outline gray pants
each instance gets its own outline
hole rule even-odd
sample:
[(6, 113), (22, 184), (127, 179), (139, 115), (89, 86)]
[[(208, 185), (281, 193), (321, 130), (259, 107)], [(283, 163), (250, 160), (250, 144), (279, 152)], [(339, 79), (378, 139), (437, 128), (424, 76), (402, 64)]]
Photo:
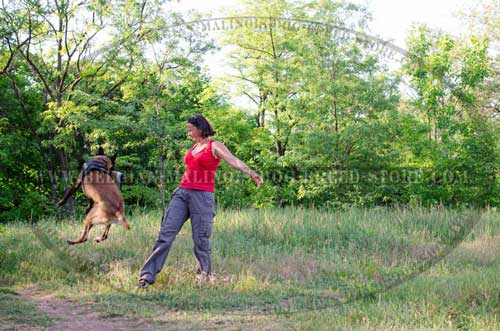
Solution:
[(210, 273), (211, 269), (211, 247), (210, 238), (212, 230), (213, 219), (215, 215), (215, 201), (213, 192), (195, 190), (180, 188), (176, 188), (172, 195), (168, 210), (163, 218), (158, 237), (153, 247), (152, 252), (140, 271), (140, 279), (144, 279), (150, 283), (154, 283), (156, 276), (161, 270), (166, 261), (168, 255), (172, 244), (176, 236), (188, 218), (191, 218), (192, 235), (194, 246), (194, 253), (199, 263), (201, 271)]

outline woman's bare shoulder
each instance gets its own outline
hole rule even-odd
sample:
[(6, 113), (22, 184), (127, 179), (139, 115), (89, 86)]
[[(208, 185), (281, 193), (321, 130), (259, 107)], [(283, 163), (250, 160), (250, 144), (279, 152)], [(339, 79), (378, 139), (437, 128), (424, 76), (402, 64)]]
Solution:
[(218, 153), (217, 153), (221, 148), (221, 146), (224, 146), (221, 142), (217, 141), (214, 139), (212, 139), (212, 143), (211, 148), (213, 157), (217, 159), (219, 159), (220, 158)]
[(212, 139), (212, 145), (215, 146), (213, 145), (218, 146), (223, 146), (225, 145), (221, 142), (214, 139)]

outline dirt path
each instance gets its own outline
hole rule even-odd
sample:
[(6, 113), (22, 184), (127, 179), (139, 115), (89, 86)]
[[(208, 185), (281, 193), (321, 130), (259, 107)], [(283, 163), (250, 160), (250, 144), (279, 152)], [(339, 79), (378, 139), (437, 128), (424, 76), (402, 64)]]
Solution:
[(84, 305), (68, 299), (62, 299), (56, 298), (50, 294), (44, 293), (35, 288), (25, 288), (17, 291), (24, 299), (34, 302), (39, 310), (45, 312), (53, 322), (53, 325), (43, 330), (50, 331), (71, 331), (75, 330), (100, 331), (130, 331), (143, 330), (147, 331), (160, 330), (167, 330), (166, 326), (159, 326), (147, 321), (136, 319), (131, 319), (120, 317), (100, 317), (98, 313), (89, 305)]

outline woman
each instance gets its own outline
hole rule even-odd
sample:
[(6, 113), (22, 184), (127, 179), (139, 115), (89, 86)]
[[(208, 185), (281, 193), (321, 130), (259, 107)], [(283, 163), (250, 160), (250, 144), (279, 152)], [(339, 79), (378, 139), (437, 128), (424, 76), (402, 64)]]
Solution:
[(215, 174), (221, 159), (226, 161), (232, 167), (250, 176), (258, 186), (263, 183), (263, 179), (240, 160), (234, 156), (224, 144), (207, 138), (216, 134), (209, 123), (201, 114), (195, 114), (189, 118), (187, 123), (188, 137), (197, 143), (186, 153), (184, 160), (186, 169), (179, 186), (174, 191), (167, 211), (163, 218), (158, 238), (149, 257), (140, 271), (139, 287), (143, 288), (155, 282), (156, 276), (161, 270), (164, 265), (173, 241), (187, 219), (191, 218), (192, 235), (194, 246), (194, 253), (199, 263), (199, 271), (205, 279), (209, 278), (211, 270), (211, 247), (210, 240), (213, 218), (215, 214), (214, 183)]

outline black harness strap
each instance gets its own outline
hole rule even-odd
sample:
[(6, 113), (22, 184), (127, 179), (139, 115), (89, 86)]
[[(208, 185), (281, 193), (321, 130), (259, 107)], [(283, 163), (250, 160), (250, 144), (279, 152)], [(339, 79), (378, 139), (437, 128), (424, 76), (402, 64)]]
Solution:
[(111, 175), (111, 169), (107, 169), (104, 165), (99, 162), (93, 161), (89, 161), (91, 162), (85, 162), (83, 165), (82, 169), (84, 173), (84, 176), (88, 174), (91, 171), (97, 170), (105, 173)]
[[(98, 171), (103, 172), (111, 176), (112, 178), (112, 169), (107, 169), (102, 163), (94, 161), (88, 161), (90, 162), (85, 162), (82, 167), (83, 174), (82, 178), (92, 171)], [(117, 185), (120, 191), (123, 183), (125, 179), (125, 175), (121, 172), (117, 172), (117, 178), (116, 178), (118, 182)]]

